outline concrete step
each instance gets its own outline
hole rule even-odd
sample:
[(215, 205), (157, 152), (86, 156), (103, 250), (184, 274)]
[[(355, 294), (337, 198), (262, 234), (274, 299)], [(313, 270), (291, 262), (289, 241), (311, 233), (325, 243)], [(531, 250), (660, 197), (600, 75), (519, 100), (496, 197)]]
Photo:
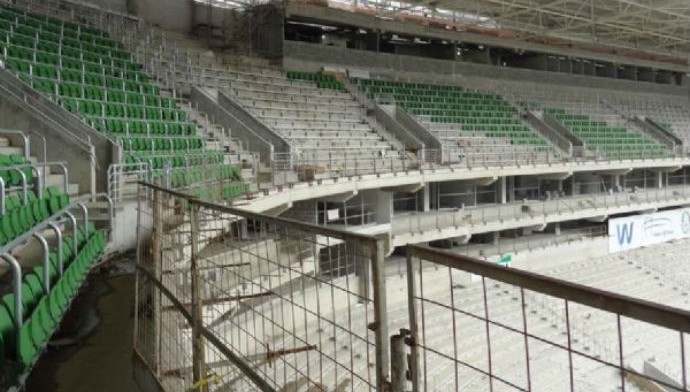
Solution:
[[(63, 186), (64, 176), (63, 174), (55, 174), (49, 173), (45, 178), (45, 187), (57, 187), (61, 190)], [(75, 183), (68, 183), (68, 193), (71, 197), (79, 194), (79, 185)]]
[(217, 140), (209, 141), (207, 139), (206, 143), (206, 147), (209, 149), (214, 150), (223, 150), (223, 146), (221, 142)]
[(0, 147), (7, 147), (11, 145), (10, 140), (6, 137), (0, 136)]
[(74, 183), (70, 183), (69, 185), (68, 183), (68, 195), (73, 196), (77, 196), (79, 193), (79, 184)]
[(110, 222), (110, 216), (108, 211), (107, 210), (103, 211), (98, 210), (100, 211), (89, 211), (89, 220), (93, 222)]
[(9, 146), (0, 146), (0, 154), (9, 155), (22, 155), (25, 153), (24, 152), (23, 148), (19, 147)]

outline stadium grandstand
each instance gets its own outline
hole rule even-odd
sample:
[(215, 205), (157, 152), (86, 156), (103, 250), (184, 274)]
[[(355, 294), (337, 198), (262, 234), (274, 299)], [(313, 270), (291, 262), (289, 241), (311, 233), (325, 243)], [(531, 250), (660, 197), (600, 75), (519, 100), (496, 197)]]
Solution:
[(614, 392), (690, 392), (690, 129), (690, 3), (686, 0), (420, 0), (398, 1), (344, 0), (0, 0), (0, 391), (307, 392), (321, 391)]

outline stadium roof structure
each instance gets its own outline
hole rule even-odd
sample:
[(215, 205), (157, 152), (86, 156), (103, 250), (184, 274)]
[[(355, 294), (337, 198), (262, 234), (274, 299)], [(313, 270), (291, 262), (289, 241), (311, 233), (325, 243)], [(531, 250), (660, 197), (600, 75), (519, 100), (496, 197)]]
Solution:
[[(378, 0), (329, 0), (322, 5), (371, 14), (384, 18), (417, 21), (426, 25), (480, 33), (551, 45), (563, 45), (614, 54), (686, 65), (690, 54), (690, 0), (412, 0), (400, 1)], [(315, 4), (320, 0), (296, 0), (300, 2)]]
[[(420, 23), (424, 25), (482, 34), (555, 46), (563, 46), (597, 52), (688, 66), (690, 62), (690, 0), (408, 0), (402, 1), (380, 0), (287, 0), (298, 3), (326, 6), (386, 18)], [(238, 8), (273, 2), (272, 0), (194, 0), (198, 2), (221, 7)]]

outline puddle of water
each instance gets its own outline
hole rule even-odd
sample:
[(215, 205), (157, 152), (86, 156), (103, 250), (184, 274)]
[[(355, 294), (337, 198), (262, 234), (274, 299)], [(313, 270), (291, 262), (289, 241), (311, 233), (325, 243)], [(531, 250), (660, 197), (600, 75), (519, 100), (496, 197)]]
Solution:
[(36, 392), (141, 392), (133, 379), (131, 362), (132, 348), (134, 277), (127, 268), (110, 268), (104, 273), (96, 273), (90, 276), (87, 284), (63, 322), (59, 335), (55, 336), (47, 353), (43, 355), (27, 380), (27, 391)]

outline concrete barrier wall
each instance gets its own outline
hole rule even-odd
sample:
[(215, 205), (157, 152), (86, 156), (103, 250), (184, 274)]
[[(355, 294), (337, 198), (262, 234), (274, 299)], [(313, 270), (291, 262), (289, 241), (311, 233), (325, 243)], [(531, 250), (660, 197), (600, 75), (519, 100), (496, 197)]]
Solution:
[(351, 49), (294, 41), (285, 41), (283, 45), (283, 64), (285, 68), (309, 71), (318, 71), (324, 66), (341, 66), (369, 70), (374, 73), (390, 74), (392, 70), (401, 75), (422, 80), (456, 83), (463, 77), (482, 77), (496, 79), (531, 81), (592, 88), (626, 90), (687, 96), (687, 87), (617, 79), (513, 68), (449, 60), (441, 60)]

